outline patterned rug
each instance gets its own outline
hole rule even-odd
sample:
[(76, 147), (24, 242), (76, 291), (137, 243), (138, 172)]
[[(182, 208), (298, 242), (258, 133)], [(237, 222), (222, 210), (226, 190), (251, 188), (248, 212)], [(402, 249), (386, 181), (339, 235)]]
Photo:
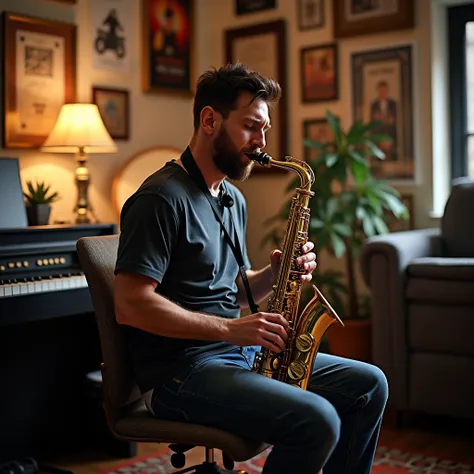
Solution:
[[(420, 454), (404, 452), (400, 450), (380, 446), (376, 454), (371, 474), (474, 474), (474, 463), (470, 464), (461, 463)], [(157, 453), (130, 460), (111, 469), (103, 471), (99, 474), (171, 474), (177, 470), (170, 465), (170, 450), (166, 449)], [(269, 449), (249, 461), (242, 463), (236, 463), (234, 469), (243, 469), (249, 474), (258, 474), (262, 472), (264, 463)], [(221, 458), (217, 458), (218, 463)]]

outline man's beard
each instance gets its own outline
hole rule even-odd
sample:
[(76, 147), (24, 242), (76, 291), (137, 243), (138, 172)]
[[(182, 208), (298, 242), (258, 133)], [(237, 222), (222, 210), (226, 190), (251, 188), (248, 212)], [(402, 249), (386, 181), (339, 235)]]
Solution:
[(223, 125), (215, 140), (214, 145), (213, 160), (216, 167), (230, 179), (242, 181), (247, 179), (250, 175), (255, 163), (250, 160), (246, 163), (243, 163), (242, 158), (242, 152), (237, 150), (235, 146), (232, 142), (224, 126)]

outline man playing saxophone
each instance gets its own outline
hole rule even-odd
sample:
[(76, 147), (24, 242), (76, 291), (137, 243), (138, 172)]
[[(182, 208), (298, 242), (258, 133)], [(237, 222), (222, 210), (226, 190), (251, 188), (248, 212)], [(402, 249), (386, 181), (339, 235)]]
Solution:
[[(240, 318), (240, 310), (248, 305), (239, 264), (221, 226), (240, 243), (242, 267), (255, 301), (260, 302), (270, 294), (278, 271), (280, 250), (272, 251), (269, 265), (259, 270), (252, 270), (245, 248), (246, 204), (241, 192), (227, 180), (246, 180), (255, 164), (245, 153), (256, 153), (265, 147), (265, 134), (270, 125), (269, 107), (278, 101), (282, 90), (276, 81), (261, 76), (240, 63), (207, 71), (198, 80), (193, 109), (194, 131), (188, 146), (179, 160), (168, 163), (148, 178), (122, 208), (120, 241), (116, 267), (115, 298), (117, 320), (123, 327), (137, 383), (152, 413), (159, 418), (205, 424), (274, 445), (263, 470), (265, 474), (315, 474), (323, 468), (325, 474), (368, 474), (371, 468), (388, 393), (386, 378), (378, 367), (321, 353), (316, 357), (311, 377), (306, 390), (260, 375), (252, 370), (253, 359), (260, 346), (279, 354), (286, 349), (288, 322), (281, 314), (258, 312)], [(302, 270), (301, 281), (310, 282), (316, 263), (313, 242), (306, 242), (296, 263)]]

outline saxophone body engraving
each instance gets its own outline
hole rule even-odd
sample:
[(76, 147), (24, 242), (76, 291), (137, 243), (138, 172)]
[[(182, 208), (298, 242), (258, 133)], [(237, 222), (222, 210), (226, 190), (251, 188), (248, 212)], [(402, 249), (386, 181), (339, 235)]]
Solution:
[(291, 203), (290, 212), (282, 245), (280, 263), (276, 282), (269, 300), (267, 311), (282, 314), (289, 323), (286, 351), (276, 353), (266, 348), (257, 353), (252, 370), (265, 376), (306, 389), (312, 371), (312, 367), (322, 338), (327, 329), (334, 323), (345, 325), (317, 287), (313, 285), (314, 296), (299, 315), (300, 299), (303, 287), (300, 277), (305, 271), (296, 264), (296, 260), (302, 253), (302, 247), (307, 241), (310, 216), (309, 202), (314, 193), (310, 190), (314, 180), (313, 171), (307, 163), (288, 156), (285, 161), (277, 161), (264, 153), (257, 154), (248, 154), (249, 158), (254, 160), (263, 166), (273, 166), (291, 170), (299, 175), (301, 182)]

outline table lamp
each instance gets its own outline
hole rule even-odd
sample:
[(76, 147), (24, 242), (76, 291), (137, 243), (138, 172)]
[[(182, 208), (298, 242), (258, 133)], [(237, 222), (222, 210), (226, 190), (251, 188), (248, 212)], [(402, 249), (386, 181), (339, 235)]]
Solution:
[(117, 146), (109, 134), (103, 122), (96, 104), (80, 104), (64, 104), (53, 129), (41, 148), (42, 152), (59, 153), (75, 153), (77, 161), (76, 175), (77, 193), (77, 202), (74, 210), (76, 214), (76, 224), (89, 223), (93, 214), (92, 208), (89, 202), (88, 189), (90, 182), (90, 175), (87, 165), (87, 153), (113, 153), (117, 151)]

